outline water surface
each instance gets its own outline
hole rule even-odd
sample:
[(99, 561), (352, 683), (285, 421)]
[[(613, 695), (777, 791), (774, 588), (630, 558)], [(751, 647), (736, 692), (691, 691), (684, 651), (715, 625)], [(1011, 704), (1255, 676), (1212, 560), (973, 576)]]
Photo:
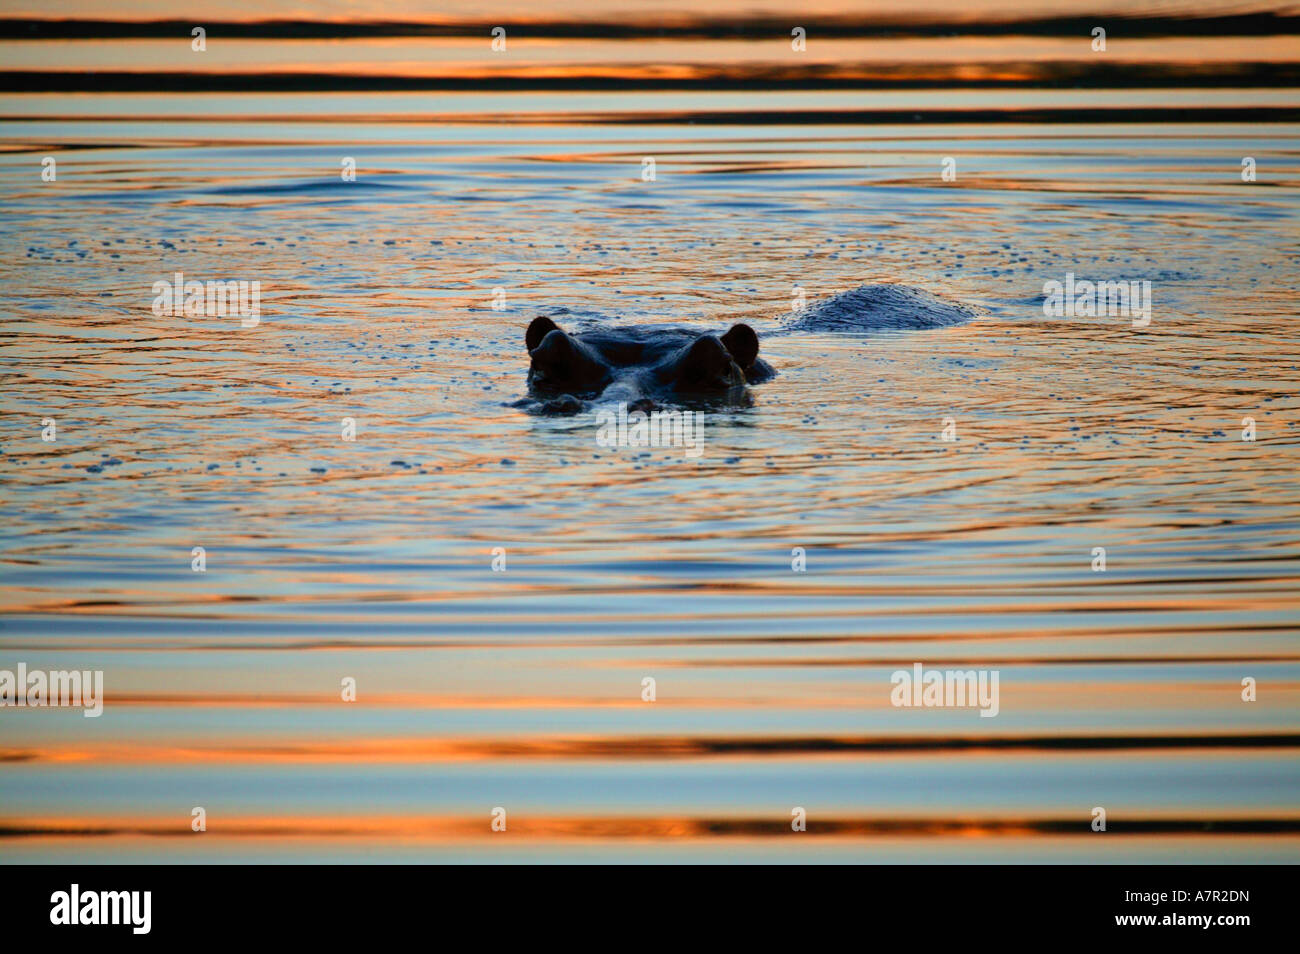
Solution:
[[(14, 860), (317, 860), (1300, 861), (1298, 467), (1300, 126), (1248, 122), (1251, 103), (1296, 104), (1289, 91), (1198, 90), (1195, 102), (1241, 107), (1241, 123), (1108, 124), (1088, 121), (1088, 105), (1158, 105), (1189, 93), (1140, 91), (985, 92), (988, 108), (1048, 105), (1074, 111), (1061, 123), (690, 123), (696, 110), (906, 109), (951, 104), (947, 93), (649, 93), (12, 96), (0, 122), (3, 558), (0, 667), (103, 669), (108, 700), (99, 720), (69, 709), (0, 711), (0, 843)], [(753, 406), (710, 414), (699, 460), (674, 449), (604, 449), (590, 417), (548, 419), (522, 413), (528, 320), (565, 311), (575, 320), (755, 326), (779, 377), (753, 390)], [(955, 327), (858, 333), (788, 331), (792, 305), (878, 282), (908, 284), (974, 307), (979, 317)], [(1000, 671), (1001, 713), (891, 707), (889, 674), (913, 665)], [(190, 278), (260, 280), (262, 320), (155, 317), (150, 286), (180, 271)], [(1152, 282), (1153, 320), (1045, 318), (1042, 287), (1066, 276)], [(793, 807), (807, 809), (808, 832), (789, 831)], [(208, 832), (190, 833), (193, 807), (206, 808)], [(57, 182), (41, 182), (43, 156), (57, 157)], [(1095, 806), (1107, 808), (1108, 833), (1090, 831)], [(1244, 677), (1258, 680), (1258, 702), (1241, 701)], [(508, 811), (506, 833), (488, 827), (496, 806)], [(1244, 156), (1257, 160), (1257, 182), (1241, 181)], [(40, 438), (45, 417), (58, 420), (57, 443)], [(340, 700), (343, 679), (356, 679), (357, 702)]]

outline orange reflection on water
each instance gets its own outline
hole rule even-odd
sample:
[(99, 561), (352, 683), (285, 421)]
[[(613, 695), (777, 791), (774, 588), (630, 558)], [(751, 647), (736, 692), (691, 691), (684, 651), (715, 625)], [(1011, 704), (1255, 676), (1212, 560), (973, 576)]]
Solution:
[[(416, 842), (439, 842), (499, 837), (532, 840), (581, 839), (613, 840), (652, 839), (778, 838), (794, 835), (789, 818), (664, 816), (618, 817), (540, 816), (519, 812), (507, 813), (505, 831), (493, 831), (489, 817), (406, 815), (260, 816), (242, 815), (208, 819), (203, 838), (262, 839), (294, 838)], [(962, 838), (1060, 836), (1096, 837), (1087, 823), (1075, 818), (989, 816), (958, 818), (890, 817), (811, 818), (801, 835), (847, 839), (885, 837)], [(188, 817), (165, 823), (134, 817), (31, 817), (0, 819), (0, 839), (174, 838), (194, 837)], [(1236, 837), (1265, 834), (1275, 837), (1300, 838), (1300, 815), (1224, 817), (1151, 816), (1108, 822), (1108, 833), (1117, 836), (1203, 835)]]

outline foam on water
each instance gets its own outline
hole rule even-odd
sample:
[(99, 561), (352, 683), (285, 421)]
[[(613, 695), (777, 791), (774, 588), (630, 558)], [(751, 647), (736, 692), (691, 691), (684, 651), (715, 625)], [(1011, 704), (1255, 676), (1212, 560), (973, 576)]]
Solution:
[(873, 284), (838, 293), (810, 305), (781, 328), (784, 332), (871, 332), (876, 331), (941, 328), (963, 323), (974, 318), (978, 312), (970, 306), (946, 299), (923, 289), (900, 284)]

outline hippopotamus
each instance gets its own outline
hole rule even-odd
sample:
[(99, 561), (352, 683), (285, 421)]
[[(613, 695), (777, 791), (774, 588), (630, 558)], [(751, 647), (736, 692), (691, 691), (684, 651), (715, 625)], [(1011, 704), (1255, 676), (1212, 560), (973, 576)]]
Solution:
[[(528, 326), (524, 340), (531, 360), (528, 381), (531, 397), (515, 404), (548, 414), (576, 414), (596, 403), (624, 402), (630, 410), (652, 410), (662, 403), (734, 408), (750, 404), (749, 386), (770, 380), (777, 372), (759, 354), (759, 336), (748, 324), (736, 323), (722, 334), (675, 326), (633, 326), (566, 332), (549, 316), (538, 316)], [(884, 284), (859, 287), (830, 297), (804, 309), (771, 333), (775, 335), (799, 333), (862, 333), (940, 328), (965, 322), (977, 314), (974, 309), (904, 285)]]
[(560, 328), (549, 316), (539, 316), (530, 323), (524, 339), (531, 359), (528, 384), (543, 413), (578, 413), (591, 401), (626, 403), (630, 409), (651, 410), (667, 399), (677, 404), (742, 406), (748, 402), (747, 386), (769, 380), (776, 371), (759, 356), (759, 337), (749, 325), (738, 323), (721, 335), (673, 326), (646, 326), (604, 329), (571, 333)]

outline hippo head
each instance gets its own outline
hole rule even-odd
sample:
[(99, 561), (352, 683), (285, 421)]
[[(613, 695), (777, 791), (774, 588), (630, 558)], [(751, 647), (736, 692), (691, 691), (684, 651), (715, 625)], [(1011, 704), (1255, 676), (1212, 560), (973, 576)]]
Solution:
[(680, 328), (648, 327), (619, 328), (576, 333), (564, 332), (550, 317), (536, 317), (527, 329), (525, 341), (531, 360), (528, 384), (533, 395), (544, 402), (543, 410), (568, 414), (582, 409), (584, 401), (606, 400), (653, 407), (656, 403), (706, 400), (743, 403), (746, 385), (771, 377), (772, 369), (758, 357), (759, 343), (756, 333), (746, 324), (735, 324), (722, 336)]

